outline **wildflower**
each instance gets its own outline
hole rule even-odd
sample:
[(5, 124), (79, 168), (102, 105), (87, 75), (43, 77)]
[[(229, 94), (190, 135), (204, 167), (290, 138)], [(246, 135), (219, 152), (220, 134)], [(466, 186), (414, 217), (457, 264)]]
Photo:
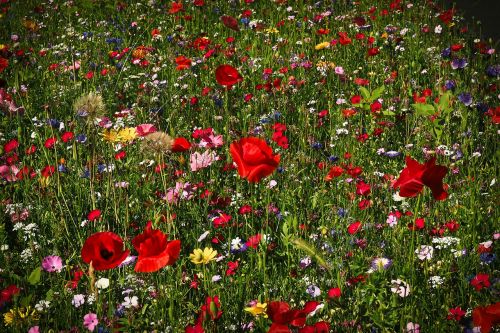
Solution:
[(43, 259), (42, 263), (42, 267), (45, 271), (50, 272), (60, 272), (63, 266), (62, 263), (62, 259), (58, 256), (53, 256), (55, 255), (51, 256), (48, 256)]
[(122, 129), (118, 132), (117, 136), (117, 140), (123, 143), (130, 142), (134, 140), (138, 135), (136, 129), (134, 128), (128, 127), (123, 129)]
[(406, 158), (406, 168), (401, 173), (397, 181), (393, 184), (393, 188), (400, 188), (400, 193), (398, 194), (402, 197), (414, 197), (422, 191), (424, 185), (430, 187), (433, 195), (436, 200), (442, 200), (446, 199), (448, 195), (443, 186), (442, 180), (448, 171), (448, 168), (444, 166), (435, 165), (435, 156), (424, 164), (420, 164), (415, 160), (408, 156)]
[(220, 65), (216, 70), (215, 74), (217, 82), (221, 85), (229, 87), (243, 80), (243, 78), (237, 70), (233, 67), (229, 65)]
[(108, 288), (110, 283), (109, 279), (105, 278), (100, 278), (95, 284), (95, 286), (99, 289), (104, 289)]
[(474, 326), (480, 327), (482, 333), (489, 333), (492, 327), (496, 325), (500, 324), (500, 302), (498, 302), (487, 306), (481, 306), (477, 307), (473, 310), (472, 315)]
[(238, 172), (241, 177), (246, 179), (250, 182), (258, 182), (263, 178), (271, 174), (278, 167), (280, 160), (280, 154), (275, 155), (265, 141), (261, 139), (253, 137), (249, 137), (247, 138), (243, 138), (238, 141), (233, 142), (230, 146), (230, 152), (232, 157), (238, 168)]
[(391, 280), (391, 285), (392, 283), (391, 290), (392, 292), (397, 294), (401, 297), (407, 297), (410, 293), (410, 286), (405, 282), (399, 279), (395, 279), (397, 280)]
[(243, 309), (256, 317), (261, 316), (262, 316), (265, 318), (267, 318), (267, 312), (266, 314), (267, 308), (267, 303), (253, 302), (250, 307), (247, 307)]
[(309, 285), (307, 288), (306, 292), (312, 297), (317, 297), (321, 294), (321, 290), (315, 285)]
[(124, 302), (121, 303), (122, 306), (128, 309), (132, 307), (137, 308), (138, 306), (138, 298), (137, 296), (133, 296), (131, 297), (127, 296), (124, 298)]
[(453, 308), (449, 309), (449, 313), (447, 317), (447, 320), (452, 320), (459, 321), (463, 318), (462, 317), (467, 313), (460, 308), (462, 307), (455, 307), (457, 308)]
[(95, 270), (105, 270), (114, 268), (123, 262), (130, 252), (129, 250), (123, 250), (123, 241), (119, 236), (111, 232), (98, 232), (88, 237), (81, 250), (81, 254), (83, 261), (92, 265)]
[(416, 323), (410, 322), (406, 324), (406, 329), (405, 333), (420, 333), (420, 325)]
[(429, 279), (429, 283), (430, 283), (432, 288), (437, 288), (438, 286), (443, 284), (444, 280), (442, 277), (438, 276), (431, 276)]
[(180, 240), (167, 241), (167, 235), (160, 230), (156, 229), (152, 229), (152, 223), (148, 222), (143, 233), (135, 237), (132, 241), (133, 246), (139, 254), (135, 270), (137, 272), (154, 272), (165, 266), (174, 264), (178, 257), (179, 257), (181, 244)]
[(76, 308), (77, 308), (84, 304), (85, 300), (85, 298), (83, 294), (77, 294), (73, 296), (72, 305)]
[(491, 284), (489, 280), (489, 274), (479, 273), (470, 281), (470, 284), (477, 290), (475, 291), (480, 291), (481, 289), (490, 287)]
[(340, 288), (336, 287), (334, 288), (330, 288), (327, 294), (328, 296), (328, 298), (333, 299), (340, 298), (342, 293)]
[(389, 259), (384, 257), (376, 257), (378, 258), (374, 258), (371, 263), (371, 268), (376, 271), (379, 270), (387, 270), (392, 264), (392, 260)]
[(25, 307), (27, 308), (21, 307), (15, 307), (11, 309), (6, 313), (4, 315), (4, 322), (6, 326), (10, 326), (28, 321), (39, 321), (39, 315), (36, 309), (32, 309), (31, 306)]
[(157, 131), (144, 136), (144, 140), (141, 144), (141, 148), (145, 151), (151, 153), (167, 153), (171, 151), (174, 140), (167, 134), (163, 132)]
[(73, 107), (74, 111), (76, 112), (78, 116), (83, 117), (88, 117), (92, 119), (101, 117), (105, 111), (105, 106), (101, 95), (91, 92), (90, 94), (84, 95), (80, 97), (74, 102)]
[(211, 248), (205, 247), (204, 250), (199, 249), (195, 249), (193, 253), (189, 256), (191, 261), (195, 264), (207, 264), (211, 261), (215, 260), (215, 258), (217, 255), (217, 251)]
[(417, 253), (419, 259), (422, 260), (428, 260), (432, 259), (433, 255), (434, 249), (432, 246), (426, 245), (422, 245), (421, 244), (420, 249), (415, 250), (415, 253)]
[(97, 318), (97, 315), (93, 313), (89, 313), (84, 316), (83, 326), (90, 331), (94, 331), (95, 328), (99, 322)]
[(323, 42), (319, 44), (318, 43), (315, 47), (315, 50), (321, 50), (325, 48), (329, 48), (330, 47), (330, 43), (328, 42)]

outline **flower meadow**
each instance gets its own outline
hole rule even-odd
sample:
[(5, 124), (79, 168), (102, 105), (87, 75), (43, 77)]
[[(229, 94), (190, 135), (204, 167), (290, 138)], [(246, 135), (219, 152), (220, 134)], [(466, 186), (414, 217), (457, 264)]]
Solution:
[(124, 1), (63, 1), (1, 0), (0, 5), (0, 332), (297, 332), (301, 333), (352, 332), (496, 332), (500, 323), (498, 145), (500, 114), (500, 63), (493, 42), (480, 38), (478, 26), (463, 19), (459, 10), (439, 2), (419, 0), (329, 1), (244, 0)]

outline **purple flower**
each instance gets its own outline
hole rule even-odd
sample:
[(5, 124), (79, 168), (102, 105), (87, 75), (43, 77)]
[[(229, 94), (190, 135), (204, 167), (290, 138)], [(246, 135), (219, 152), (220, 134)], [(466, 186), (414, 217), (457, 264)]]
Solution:
[(462, 93), (458, 95), (458, 99), (466, 106), (470, 106), (472, 103), (472, 97), (470, 93)]
[(83, 323), (84, 327), (88, 329), (89, 331), (93, 331), (97, 325), (98, 323), (97, 315), (93, 313), (89, 313), (84, 316), (84, 320)]
[(456, 84), (454, 80), (447, 80), (444, 85), (447, 90), (454, 90), (456, 88)]
[(394, 151), (390, 150), (392, 151), (385, 152), (385, 154), (384, 155), (388, 157), (393, 158), (400, 156), (401, 154), (400, 152)]
[(492, 65), (487, 67), (486, 72), (487, 76), (492, 77), (499, 77), (500, 75), (500, 65)]
[(460, 59), (454, 59), (451, 63), (452, 70), (453, 69), (461, 69), (465, 68), (468, 64), (467, 60), (464, 58)]
[(50, 272), (60, 272), (63, 266), (62, 263), (62, 259), (58, 256), (52, 255), (54, 256), (49, 256), (45, 257), (42, 261), (42, 267), (45, 271)]
[(451, 55), (451, 48), (447, 48), (445, 49), (441, 52), (441, 56), (444, 58), (449, 58)]
[(320, 295), (321, 293), (320, 288), (314, 285), (310, 285), (309, 287), (308, 285), (306, 292), (312, 297), (316, 297)]

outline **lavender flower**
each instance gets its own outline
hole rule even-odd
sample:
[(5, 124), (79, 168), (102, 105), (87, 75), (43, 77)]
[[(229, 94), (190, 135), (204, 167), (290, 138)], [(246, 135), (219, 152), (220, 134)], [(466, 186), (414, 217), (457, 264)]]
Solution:
[(457, 69), (461, 69), (465, 68), (468, 64), (467, 60), (464, 58), (460, 59), (454, 59), (451, 63), (451, 65), (452, 69), (456, 70)]
[(458, 95), (458, 99), (466, 106), (470, 106), (472, 103), (472, 97), (470, 93), (462, 93)]

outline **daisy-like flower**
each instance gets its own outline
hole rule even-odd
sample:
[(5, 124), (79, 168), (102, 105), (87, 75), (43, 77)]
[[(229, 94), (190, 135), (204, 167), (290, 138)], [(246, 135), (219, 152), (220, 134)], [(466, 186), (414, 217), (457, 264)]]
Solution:
[(211, 261), (215, 260), (215, 258), (217, 255), (217, 251), (211, 248), (205, 247), (204, 250), (199, 249), (195, 249), (193, 253), (189, 256), (191, 261), (195, 264), (207, 264)]
[(250, 313), (256, 317), (261, 316), (262, 316), (265, 318), (267, 318), (267, 312), (266, 314), (267, 308), (267, 303), (253, 302), (251, 302), (249, 307), (244, 308), (244, 310)]
[(375, 271), (384, 270), (388, 269), (392, 264), (392, 260), (389, 259), (384, 257), (376, 257), (378, 258), (374, 258), (371, 263), (371, 269)]
[(395, 279), (397, 280), (391, 280), (392, 285), (391, 290), (392, 292), (397, 294), (401, 297), (405, 297), (409, 295), (410, 293), (410, 286), (405, 282), (399, 279)]
[(138, 136), (135, 128), (131, 128), (129, 127), (127, 128), (121, 129), (118, 133), (118, 140), (123, 143), (132, 141)]

